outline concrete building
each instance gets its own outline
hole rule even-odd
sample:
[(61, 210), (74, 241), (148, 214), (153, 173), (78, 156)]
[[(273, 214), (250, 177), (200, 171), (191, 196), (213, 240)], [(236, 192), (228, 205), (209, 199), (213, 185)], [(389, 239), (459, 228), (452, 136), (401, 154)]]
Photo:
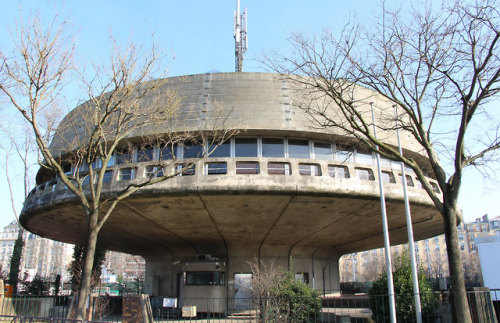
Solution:
[[(464, 267), (464, 271), (466, 283), (470, 285), (482, 284), (481, 271), (477, 249), (477, 241), (486, 241), (500, 235), (500, 215), (490, 220), (487, 214), (471, 222), (461, 223), (458, 227), (458, 232), (461, 255)], [(380, 248), (344, 255), (340, 261), (340, 265), (343, 281), (373, 281), (385, 269), (384, 250)], [(444, 234), (431, 238), (415, 242), (416, 259), (420, 266), (427, 272), (428, 276), (434, 278), (449, 277), (449, 271), (446, 244)], [(394, 254), (400, 254), (408, 244), (404, 244), (391, 247), (391, 252)]]
[[(345, 255), (340, 259), (340, 265), (342, 276), (342, 280), (347, 282), (352, 281), (362, 282), (373, 281), (385, 270), (385, 252), (383, 248), (374, 249)], [(449, 272), (445, 239), (444, 234), (423, 240), (415, 241), (415, 249), (416, 261), (430, 277), (438, 278), (443, 277), (449, 277)], [(407, 248), (407, 244), (402, 244), (391, 247), (391, 252), (393, 256), (399, 255)]]
[[(3, 228), (0, 232), (0, 244), (1, 248), (0, 253), (0, 263), (2, 274), (7, 277), (10, 269), (10, 262), (15, 242), (18, 236), (19, 230), (19, 225), (14, 221), (8, 225)], [(25, 241), (28, 236), (30, 232), (25, 232), (24, 237)], [(21, 263), (22, 268), (24, 269), (24, 263)]]
[[(71, 260), (73, 246), (65, 243), (44, 238), (26, 231), (24, 233), (24, 243), (20, 267), (20, 279), (32, 280), (37, 275), (44, 279), (51, 280), (55, 279), (56, 275), (61, 275), (62, 282), (69, 279), (69, 275), (67, 268)], [(8, 275), (10, 268), (10, 260), (12, 255), (14, 243), (18, 236), (19, 228), (16, 222), (13, 221), (0, 232), (0, 242), (1, 246), (0, 261), (4, 275)]]
[[(167, 153), (162, 145), (154, 144), (140, 152), (164, 163), (164, 172), (173, 172), (187, 160), (194, 161), (194, 167), (171, 179), (143, 189), (119, 205), (99, 234), (99, 243), (106, 249), (141, 255), (146, 259), (145, 291), (150, 294), (174, 297), (243, 297), (240, 282), (246, 281), (250, 270), (248, 262), (254, 260), (289, 267), (289, 259), (293, 258), (293, 270), (316, 289), (326, 293), (339, 291), (339, 257), (344, 254), (382, 247), (383, 241), (377, 173), (373, 156), (355, 139), (335, 129), (314, 129), (305, 113), (297, 108), (298, 103), (309, 99), (289, 83), (272, 74), (248, 73), (208, 73), (158, 80), (158, 97), (167, 89), (175, 90), (182, 99), (181, 110), (190, 115), (179, 127), (179, 131), (204, 130), (211, 111), (220, 107), (228, 114), (227, 127), (239, 130), (238, 134), (215, 150), (208, 158), (197, 158), (204, 148), (185, 141)], [(27, 199), (21, 217), (21, 224), (32, 232), (61, 241), (81, 244), (85, 239), (81, 229), (86, 223), (75, 198), (42, 167), (37, 176), (37, 186)], [(383, 174), (392, 243), (399, 244), (406, 240), (405, 216), (399, 163), (389, 160), (382, 160)], [(442, 218), (412, 172), (407, 176), (416, 240), (440, 235), (443, 231)], [(122, 145), (128, 149), (133, 162), (126, 165), (115, 160), (106, 178), (105, 191), (111, 194), (140, 177), (151, 176), (153, 162), (137, 158), (141, 137), (130, 135)], [(357, 96), (373, 102), (377, 110), (376, 116), (378, 124), (389, 124), (392, 119), (392, 105), (368, 90), (360, 90)], [(408, 134), (402, 134), (404, 152), (422, 165), (428, 165), (428, 161)], [(66, 139), (76, 135), (65, 125), (86, 107), (82, 105), (69, 114), (59, 126)], [(395, 133), (388, 131), (379, 133), (380, 138), (393, 146), (397, 145)], [(439, 191), (432, 174), (428, 174), (431, 185)], [(329, 104), (318, 100), (314, 104)]]
[[(138, 281), (144, 281), (145, 266), (145, 262), (143, 258), (139, 256), (116, 252), (111, 251), (106, 253), (106, 257), (103, 266), (103, 273), (105, 268), (108, 275), (115, 275), (117, 279), (121, 277), (125, 282)], [(103, 282), (106, 282), (105, 278), (100, 280)]]

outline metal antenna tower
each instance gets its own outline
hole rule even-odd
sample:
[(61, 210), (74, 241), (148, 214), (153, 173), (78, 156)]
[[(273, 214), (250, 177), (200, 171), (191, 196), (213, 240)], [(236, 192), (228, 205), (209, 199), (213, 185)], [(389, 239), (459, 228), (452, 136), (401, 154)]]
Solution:
[(235, 72), (242, 72), (243, 64), (243, 56), (247, 49), (247, 9), (246, 7), (242, 15), (240, 15), (240, 0), (237, 0), (237, 9), (234, 14), (234, 27), (235, 49)]

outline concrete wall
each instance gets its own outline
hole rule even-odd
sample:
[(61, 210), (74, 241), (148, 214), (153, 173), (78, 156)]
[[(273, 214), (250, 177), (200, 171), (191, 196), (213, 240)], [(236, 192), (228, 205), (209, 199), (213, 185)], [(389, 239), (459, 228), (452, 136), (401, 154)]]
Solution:
[[(211, 129), (219, 115), (228, 116), (225, 127), (243, 130), (249, 133), (267, 131), (297, 132), (300, 136), (309, 135), (321, 137), (346, 137), (345, 132), (333, 128), (324, 130), (311, 128), (311, 119), (299, 108), (305, 106), (324, 106), (332, 102), (325, 102), (325, 97), (314, 99), (312, 95), (305, 94), (295, 85), (275, 74), (259, 73), (208, 73), (202, 74), (176, 77), (154, 81), (156, 90), (144, 100), (144, 107), (150, 106), (158, 100), (164, 100), (174, 92), (181, 101), (178, 108), (179, 131)], [(82, 141), (83, 131), (75, 133), (75, 126), (80, 129), (85, 122), (84, 110), (88, 108), (88, 102), (71, 111), (62, 121), (51, 147), (54, 151), (62, 152)], [(369, 102), (373, 102), (378, 111), (376, 114), (377, 124), (387, 126), (393, 116), (392, 104), (368, 90), (360, 87), (355, 94), (361, 108), (370, 120), (369, 111)], [(413, 152), (420, 149), (410, 136), (403, 133), (402, 138), (403, 147)], [(397, 140), (394, 132), (378, 130), (378, 134), (381, 139), (396, 146)], [(140, 133), (133, 133), (128, 137), (152, 134), (156, 134), (162, 126), (149, 129), (140, 129)], [(330, 116), (337, 119), (343, 117), (332, 108)]]
[[(146, 267), (144, 292), (154, 296), (181, 297), (185, 299), (200, 298), (235, 298), (237, 290), (235, 286), (235, 274), (252, 274), (250, 262), (256, 262), (258, 258), (244, 257), (231, 257), (227, 260), (204, 262), (185, 260), (174, 264), (169, 260), (154, 260), (146, 262)], [(293, 273), (308, 273), (310, 286), (324, 294), (340, 293), (338, 258), (333, 256), (329, 258), (319, 258), (312, 256), (293, 258)], [(178, 277), (186, 271), (214, 271), (214, 270), (226, 272), (225, 285), (209, 286), (186, 286)], [(276, 256), (261, 258), (263, 270), (268, 270), (281, 268), (287, 270), (289, 265), (286, 257)], [(223, 267), (215, 267), (216, 262)]]

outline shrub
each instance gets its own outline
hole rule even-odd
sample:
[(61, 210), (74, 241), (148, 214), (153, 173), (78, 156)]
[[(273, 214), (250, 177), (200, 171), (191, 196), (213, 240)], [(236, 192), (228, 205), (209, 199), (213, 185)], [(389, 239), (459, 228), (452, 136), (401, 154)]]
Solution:
[(253, 292), (255, 296), (259, 297), (261, 312), (261, 317), (264, 322), (315, 322), (319, 321), (322, 304), (318, 292), (314, 290), (306, 283), (295, 278), (295, 274), (290, 270), (286, 271), (281, 268), (267, 267), (261, 263), (261, 268), (255, 264), (251, 264), (253, 275), (252, 282)]
[(270, 296), (273, 303), (274, 311), (268, 314), (277, 314), (285, 320), (279, 320), (278, 317), (268, 317), (271, 321), (300, 322), (314, 322), (318, 320), (321, 309), (321, 300), (318, 295), (317, 291), (313, 290), (309, 285), (299, 280), (295, 279), (295, 275), (291, 272), (287, 271), (270, 287)]
[[(405, 322), (415, 320), (415, 309), (413, 289), (411, 263), (408, 251), (404, 251), (400, 256), (395, 258), (393, 276), (397, 320)], [(387, 275), (385, 270), (374, 283), (369, 292), (370, 298), (370, 305), (373, 315), (375, 322), (386, 322), (390, 321), (389, 303), (387, 283)], [(419, 267), (418, 273), (422, 318), (424, 322), (434, 322), (435, 301), (432, 292), (431, 284), (424, 273), (423, 269)]]

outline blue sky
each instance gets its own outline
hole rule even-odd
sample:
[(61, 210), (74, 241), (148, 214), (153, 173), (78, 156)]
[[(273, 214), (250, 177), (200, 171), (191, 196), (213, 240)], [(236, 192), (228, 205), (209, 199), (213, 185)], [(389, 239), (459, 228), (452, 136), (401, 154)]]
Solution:
[[(223, 72), (234, 72), (233, 12), (236, 6), (236, 0), (212, 1), (193, 0), (189, 1), (158, 0), (154, 1), (93, 1), (52, 1), (32, 0), (22, 2), (23, 16), (37, 11), (46, 22), (57, 12), (61, 18), (69, 20), (77, 35), (75, 42), (80, 63), (92, 59), (103, 60), (109, 56), (109, 33), (123, 43), (130, 39), (138, 43), (150, 44), (151, 36), (166, 49), (167, 55), (165, 61), (169, 76), (204, 73), (215, 70)], [(287, 52), (287, 39), (291, 32), (301, 31), (318, 33), (325, 29), (337, 31), (354, 18), (363, 23), (371, 23), (381, 12), (381, 1), (365, 0), (337, 1), (317, 0), (313, 1), (299, 0), (293, 1), (241, 0), (241, 7), (248, 7), (248, 51), (245, 56), (244, 71), (259, 72), (266, 71), (258, 59), (264, 54), (271, 55), (274, 51)], [(492, 216), (500, 215), (500, 204), (496, 200), (500, 197), (497, 177), (488, 175), (486, 179), (476, 171), (468, 170), (465, 177), (460, 201), (466, 220), (472, 220), (486, 213)], [(0, 13), (0, 49), (9, 53), (11, 45), (11, 36), (15, 31), (20, 16), (19, 1), (4, 0)], [(4, 226), (13, 219), (5, 183), (0, 179), (0, 203), (4, 211), (0, 214), (0, 226)], [(19, 184), (18, 205), (22, 203), (22, 189)], [(395, 1), (385, 1), (389, 7)], [(78, 95), (74, 94), (75, 105)]]

